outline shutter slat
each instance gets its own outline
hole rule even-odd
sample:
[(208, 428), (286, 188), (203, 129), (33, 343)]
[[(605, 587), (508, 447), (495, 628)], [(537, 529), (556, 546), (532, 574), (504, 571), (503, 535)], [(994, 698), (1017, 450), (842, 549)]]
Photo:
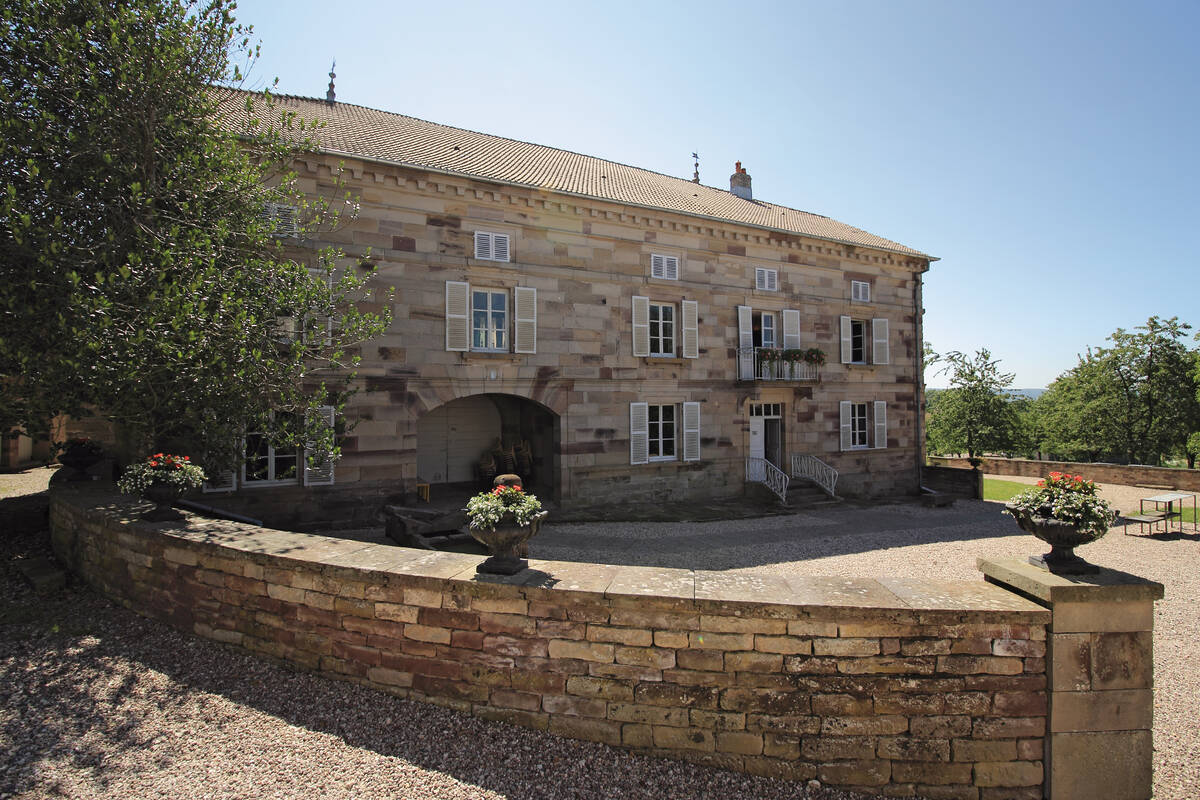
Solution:
[(514, 292), (515, 319), (514, 352), (532, 354), (536, 353), (537, 319), (537, 290), (533, 287), (515, 287)]
[(796, 349), (800, 348), (800, 314), (799, 310), (793, 309), (783, 309), (782, 314), (783, 336), (783, 349)]
[(682, 331), (682, 353), (684, 358), (698, 358), (698, 301), (685, 301), (681, 301)]
[(475, 232), (474, 236), (475, 242), (475, 259), (491, 260), (492, 256), (492, 239), (491, 234), (484, 232)]
[(684, 402), (683, 407), (683, 430), (684, 436), (683, 461), (700, 461), (700, 402)]
[(840, 330), (841, 348), (840, 359), (841, 363), (846, 364), (851, 363), (853, 346), (852, 341), (852, 333), (851, 318), (848, 316), (840, 316)]
[(632, 322), (633, 356), (638, 357), (650, 357), (649, 297), (635, 296), (632, 299)]
[(872, 319), (872, 362), (876, 364), (890, 364), (889, 328), (889, 321), (885, 318)]
[(467, 351), (469, 347), (469, 327), (468, 323), (469, 307), (469, 284), (465, 282), (446, 281), (446, 351)]
[(678, 280), (679, 276), (679, 258), (674, 256), (664, 257), (664, 277), (671, 280)]
[(651, 276), (655, 278), (664, 278), (666, 270), (665, 263), (665, 257), (660, 255), (652, 254), (651, 259)]
[(492, 250), (493, 254), (493, 260), (504, 262), (510, 261), (510, 238), (508, 234), (492, 234), (493, 246)]
[(648, 404), (644, 402), (630, 403), (630, 464), (648, 464)]

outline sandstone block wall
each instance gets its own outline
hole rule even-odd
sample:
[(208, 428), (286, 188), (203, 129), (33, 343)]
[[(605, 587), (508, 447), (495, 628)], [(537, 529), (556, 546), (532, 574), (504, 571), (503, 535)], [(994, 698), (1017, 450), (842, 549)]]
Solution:
[(138, 612), (195, 633), (311, 670), (488, 718), (653, 754), (790, 779), (807, 779), (884, 794), (989, 800), (1041, 797), (1047, 708), (1045, 646), (1048, 611), (1012, 593), (984, 583), (936, 583), (908, 577), (885, 581), (771, 576), (534, 561), (530, 571), (511, 579), (476, 579), (477, 556), (423, 551), (283, 532), (190, 517), (178, 526), (136, 522), (136, 506), (89, 488), (56, 489), (52, 503), (52, 538), (59, 557), (94, 587)]

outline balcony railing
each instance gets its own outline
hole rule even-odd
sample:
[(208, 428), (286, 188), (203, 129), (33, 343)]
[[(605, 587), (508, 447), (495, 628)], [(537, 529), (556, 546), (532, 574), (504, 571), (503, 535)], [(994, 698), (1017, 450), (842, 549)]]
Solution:
[(742, 381), (776, 381), (811, 382), (820, 380), (820, 366), (802, 361), (785, 361), (778, 357), (782, 351), (774, 348), (752, 347), (738, 348), (738, 379)]

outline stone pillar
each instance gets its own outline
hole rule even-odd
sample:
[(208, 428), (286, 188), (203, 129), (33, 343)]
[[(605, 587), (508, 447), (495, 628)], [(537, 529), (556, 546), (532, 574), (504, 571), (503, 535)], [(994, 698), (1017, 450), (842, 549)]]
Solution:
[(1050, 608), (1053, 617), (1047, 633), (1048, 727), (1046, 735), (1044, 796), (1050, 800), (1149, 800), (1152, 796), (1152, 743), (1153, 675), (1152, 640), (1154, 601), (1163, 597), (1163, 585), (1122, 572), (1103, 568), (1097, 575), (1059, 576), (1021, 560), (979, 560), (978, 565), (988, 581), (1000, 585)]

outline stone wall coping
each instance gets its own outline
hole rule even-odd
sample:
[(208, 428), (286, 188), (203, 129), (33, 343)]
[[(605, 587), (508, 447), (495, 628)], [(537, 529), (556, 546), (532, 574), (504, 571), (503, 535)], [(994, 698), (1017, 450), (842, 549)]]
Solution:
[(1150, 601), (1162, 599), (1164, 595), (1163, 584), (1120, 571), (1102, 567), (1099, 573), (1090, 575), (1057, 575), (1027, 562), (1016, 559), (992, 560), (979, 558), (976, 565), (990, 581), (1006, 585), (1049, 604), (1061, 602), (1111, 602)]
[(216, 554), (233, 549), (259, 562), (291, 562), (333, 577), (362, 578), (364, 572), (384, 584), (395, 578), (409, 586), (427, 584), (432, 588), (453, 581), (454, 590), (473, 595), (510, 594), (513, 587), (532, 598), (543, 592), (553, 596), (567, 590), (585, 601), (588, 595), (629, 606), (662, 610), (714, 611), (782, 619), (839, 619), (848, 610), (895, 622), (930, 623), (1049, 623), (1051, 613), (1040, 605), (988, 582), (933, 581), (912, 577), (874, 579), (825, 576), (795, 576), (553, 561), (530, 559), (530, 568), (512, 576), (478, 576), (475, 569), (484, 556), (426, 550), (269, 529), (237, 522), (207, 518), (186, 512), (180, 522), (152, 523), (139, 519), (148, 504), (101, 488), (58, 486), (52, 490), (54, 502), (68, 502), (82, 511), (177, 539), (182, 547)]

